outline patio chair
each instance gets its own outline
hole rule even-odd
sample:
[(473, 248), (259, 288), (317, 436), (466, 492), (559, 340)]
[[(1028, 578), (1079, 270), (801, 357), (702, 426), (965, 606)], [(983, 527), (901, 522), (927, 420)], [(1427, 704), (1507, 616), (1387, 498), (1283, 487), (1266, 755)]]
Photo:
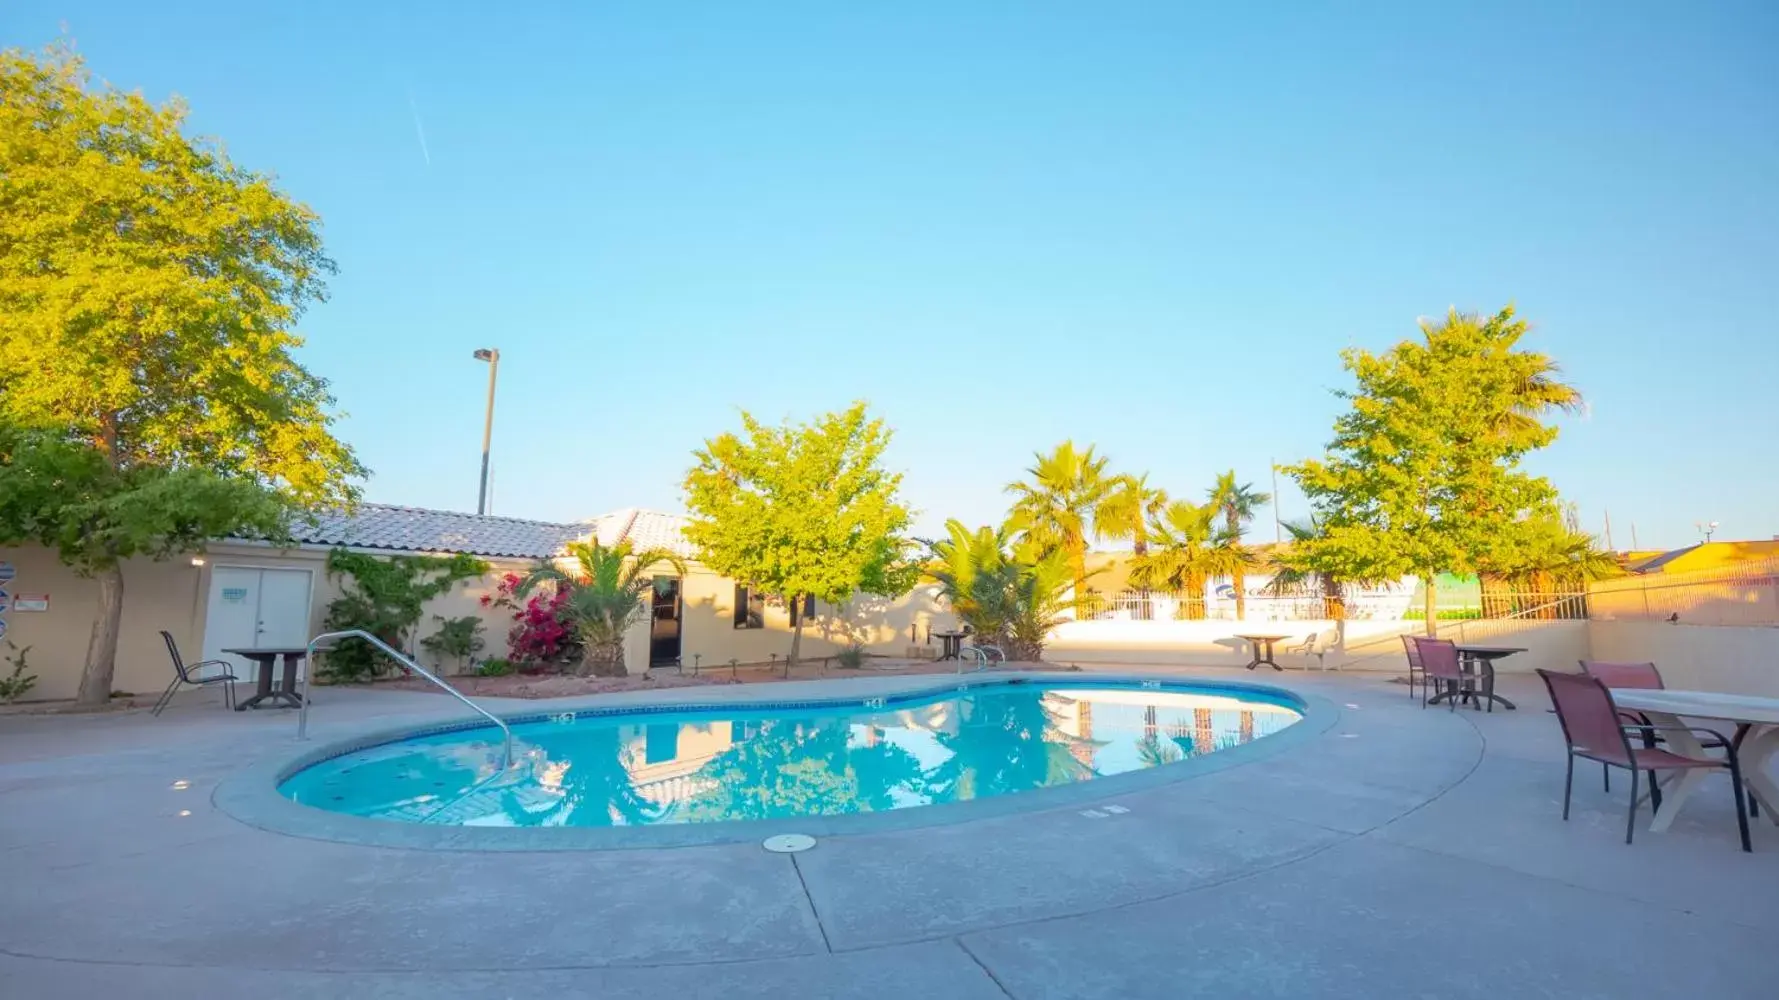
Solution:
[[(223, 685), (226, 708), (233, 710), (235, 704), (234, 683), (237, 679), (228, 669), (233, 665), (225, 660), (209, 660), (190, 665), (184, 663), (175, 641), (169, 632), (161, 629), (160, 634), (165, 641), (176, 675), (152, 709), (151, 715), (158, 716), (170, 702), (172, 696), (181, 686), (192, 686), (201, 687), (218, 683)], [(203, 669), (212, 666), (223, 668), (223, 673), (208, 677), (197, 676)]]
[[(1658, 668), (1653, 662), (1636, 663), (1587, 660), (1579, 660), (1583, 672), (1597, 678), (1609, 689), (1663, 690), (1666, 686)], [(1626, 723), (1640, 726), (1646, 747), (1653, 747), (1663, 741), (1657, 732), (1648, 726), (1649, 720), (1642, 712), (1620, 708), (1619, 715)], [(1740, 724), (1728, 745), (1738, 750), (1749, 728), (1746, 724)], [(1704, 749), (1725, 749), (1716, 740), (1706, 740), (1700, 742)], [(1758, 816), (1758, 802), (1750, 793), (1749, 798), (1750, 816)], [(1610, 767), (1603, 765), (1603, 773), (1606, 791), (1610, 792)]]
[[(1412, 701), (1417, 674), (1419, 677), (1424, 690), (1427, 682), (1416, 643), (1417, 637), (1405, 634), (1401, 636), (1407, 660), (1409, 673), (1409, 693)], [(1422, 697), (1425, 698), (1425, 690)]]
[[(1659, 809), (1661, 800), (1655, 772), (1707, 768), (1726, 768), (1730, 774), (1742, 849), (1751, 853), (1748, 819), (1738, 758), (1734, 747), (1718, 731), (1700, 727), (1625, 724), (1607, 686), (1595, 675), (1554, 672), (1540, 668), (1537, 672), (1543, 678), (1560, 723), (1568, 749), (1563, 818), (1569, 818), (1574, 761), (1577, 756), (1631, 771), (1632, 781), (1625, 843), (1632, 844), (1638, 802), (1640, 772), (1648, 772), (1653, 807)], [(1644, 729), (1683, 731), (1714, 737), (1726, 752), (1722, 758), (1691, 758), (1653, 747), (1633, 748), (1629, 732)]]
[(1463, 671), (1455, 643), (1447, 640), (1425, 637), (1414, 637), (1414, 643), (1424, 672), (1423, 685), (1423, 709), (1428, 704), (1430, 691), (1436, 682), (1442, 691), (1449, 690), (1448, 709), (1453, 711), (1461, 698), (1479, 693), (1479, 679), (1476, 674)]
[[(1285, 652), (1290, 655), (1301, 655), (1307, 657), (1315, 657), (1322, 671), (1326, 670), (1325, 656), (1327, 651), (1326, 647), (1318, 650), (1317, 645), (1320, 633), (1312, 632), (1306, 638), (1304, 642), (1296, 646), (1286, 647)], [(1308, 666), (1306, 661), (1305, 667), (1306, 671)]]

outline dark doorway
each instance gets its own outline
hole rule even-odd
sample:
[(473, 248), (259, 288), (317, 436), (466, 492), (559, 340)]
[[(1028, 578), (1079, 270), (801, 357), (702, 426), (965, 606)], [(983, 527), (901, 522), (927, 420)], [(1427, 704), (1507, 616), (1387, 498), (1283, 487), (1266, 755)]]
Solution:
[(681, 656), (681, 621), (680, 580), (675, 577), (658, 576), (653, 579), (651, 647), (649, 665), (653, 667), (679, 665)]

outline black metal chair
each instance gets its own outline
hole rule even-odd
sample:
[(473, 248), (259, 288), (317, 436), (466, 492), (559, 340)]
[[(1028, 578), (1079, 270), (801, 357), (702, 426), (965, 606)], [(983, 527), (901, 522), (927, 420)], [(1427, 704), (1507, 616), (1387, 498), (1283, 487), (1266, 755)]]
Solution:
[[(169, 632), (163, 630), (159, 632), (165, 641), (176, 675), (153, 708), (151, 714), (157, 717), (170, 702), (172, 696), (181, 686), (194, 686), (199, 687), (219, 683), (223, 684), (226, 707), (232, 710), (235, 706), (234, 683), (237, 679), (229, 670), (232, 665), (226, 660), (207, 660), (189, 666), (184, 663), (175, 641)], [(223, 667), (223, 673), (214, 676), (204, 677), (196, 676), (204, 669), (211, 666)]]

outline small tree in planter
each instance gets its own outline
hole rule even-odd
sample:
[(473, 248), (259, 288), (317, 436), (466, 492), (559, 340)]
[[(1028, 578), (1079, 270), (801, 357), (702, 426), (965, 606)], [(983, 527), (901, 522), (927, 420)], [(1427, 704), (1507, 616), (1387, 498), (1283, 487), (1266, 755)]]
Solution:
[(595, 542), (570, 544), (568, 551), (578, 563), (574, 571), (564, 571), (553, 565), (541, 565), (522, 581), (516, 593), (522, 597), (544, 583), (554, 583), (560, 600), (555, 609), (559, 619), (573, 630), (582, 645), (581, 675), (618, 676), (626, 673), (623, 654), (624, 635), (646, 610), (644, 599), (654, 585), (647, 571), (663, 563), (683, 574), (684, 564), (670, 552), (653, 549), (634, 554), (628, 541), (608, 548)]
[(444, 659), (449, 658), (456, 660), (458, 674), (466, 672), (471, 658), (486, 646), (482, 634), (484, 627), (480, 619), (473, 615), (451, 618), (435, 615), (433, 619), (439, 623), (438, 631), (420, 640), (422, 647), (434, 656), (436, 665), (443, 666)]

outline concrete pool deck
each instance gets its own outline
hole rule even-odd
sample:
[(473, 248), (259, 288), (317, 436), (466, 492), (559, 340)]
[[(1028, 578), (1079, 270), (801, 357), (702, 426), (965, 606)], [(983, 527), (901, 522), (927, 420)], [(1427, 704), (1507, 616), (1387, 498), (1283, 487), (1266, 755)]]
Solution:
[[(217, 784), (247, 766), (300, 753), (290, 713), (226, 713), (211, 705), (180, 704), (165, 715), (0, 716), (0, 996), (234, 997), (718, 996), (1133, 997), (1217, 994), (1240, 997), (1570, 997), (1681, 994), (1718, 998), (1767, 996), (1779, 979), (1779, 827), (1756, 821), (1753, 856), (1739, 852), (1727, 781), (1713, 779), (1665, 835), (1640, 830), (1635, 846), (1622, 844), (1626, 780), (1604, 794), (1595, 767), (1578, 765), (1573, 820), (1560, 822), (1563, 742), (1535, 679), (1502, 677), (1520, 712), (1424, 711), (1384, 676), (1119, 668), (1118, 672), (1266, 682), (1334, 703), (1341, 714), (1331, 727), (1283, 753), (1100, 800), (1129, 810), (1091, 818), (1080, 804), (938, 826), (828, 837), (804, 855), (772, 855), (753, 843), (617, 851), (488, 853), (356, 846), (271, 833), (241, 823), (211, 804)], [(316, 743), (460, 714), (447, 699), (423, 693), (325, 690), (310, 719)], [(747, 700), (897, 689), (906, 678), (698, 689), (700, 699)], [(629, 693), (592, 699), (602, 705), (648, 697)]]

